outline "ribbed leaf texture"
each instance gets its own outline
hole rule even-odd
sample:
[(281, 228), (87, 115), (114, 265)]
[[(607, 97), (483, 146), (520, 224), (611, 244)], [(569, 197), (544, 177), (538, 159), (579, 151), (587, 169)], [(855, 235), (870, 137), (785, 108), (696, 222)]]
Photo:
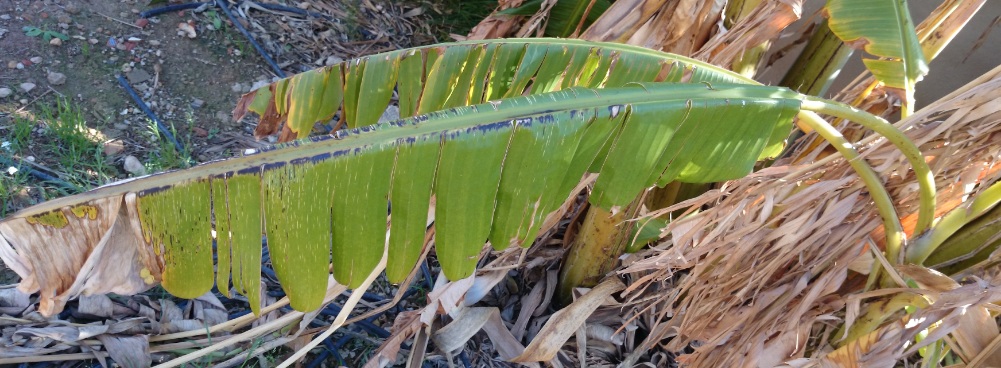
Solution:
[[(0, 257), (24, 278), (21, 289), (41, 292), (40, 312), (50, 315), (60, 311), (65, 301), (82, 293), (135, 293), (161, 282), (166, 290), (182, 298), (196, 297), (210, 289), (215, 279), (223, 291), (230, 285), (253, 301), (259, 300), (261, 233), (265, 234), (276, 273), (296, 310), (312, 310), (322, 302), (331, 265), (335, 279), (354, 288), (371, 272), (389, 246), (389, 277), (397, 281), (412, 268), (421, 250), (432, 195), (435, 199), (436, 253), (446, 276), (453, 280), (471, 275), (485, 240), (497, 248), (531, 244), (544, 218), (564, 201), (585, 172), (599, 173), (590, 201), (606, 209), (626, 204), (644, 188), (669, 181), (712, 182), (737, 178), (749, 173), (758, 159), (778, 151), (800, 105), (799, 95), (781, 88), (748, 85), (657, 83), (627, 84), (631, 69), (609, 69), (626, 63), (626, 52), (602, 67), (605, 57), (585, 57), (577, 77), (589, 70), (591, 84), (623, 86), (598, 89), (575, 87), (432, 112), (393, 122), (370, 125), (337, 134), (294, 141), (263, 152), (105, 186), (89, 192), (40, 204), (0, 221)], [(433, 66), (421, 83), (450, 86), (453, 94), (426, 87), (412, 108), (453, 106), (454, 91), (484, 90), (474, 100), (516, 96), (542, 83), (558, 84), (536, 72), (547, 68), (548, 52), (569, 53), (575, 45), (523, 44), (514, 48), (519, 67), (469, 74), (483, 76), (467, 88), (436, 74)], [(499, 42), (402, 51), (350, 63), (362, 75), (353, 76), (344, 68), (344, 96), (359, 95), (358, 101), (368, 101), (366, 87), (353, 93), (350, 80), (365, 86), (373, 58), (402, 61), (386, 70), (409, 70), (428, 65), (464, 65), (492, 52), (494, 62), (511, 43)], [(679, 68), (669, 55), (659, 59), (644, 54), (666, 80), (677, 74), (700, 80), (729, 78), (725, 73), (715, 77), (706, 69)], [(291, 116), (300, 102), (278, 98), (268, 102)], [(539, 51), (539, 67), (523, 73), (526, 55)], [(274, 88), (275, 95), (297, 95), (293, 76), (286, 91)], [(591, 44), (582, 55), (604, 55), (605, 49)], [(511, 81), (493, 86), (492, 74), (510, 75)], [(217, 244), (218, 275), (213, 278), (213, 243)], [(421, 64), (408, 65), (403, 55), (421, 55)], [(412, 76), (394, 78), (401, 92)], [(559, 60), (567, 68), (574, 67), (573, 56)], [(336, 95), (337, 89), (324, 88), (322, 96)], [(362, 108), (354, 116), (376, 116)], [(391, 204), (391, 224), (387, 228), (387, 208)], [(380, 85), (393, 78), (382, 75)]]

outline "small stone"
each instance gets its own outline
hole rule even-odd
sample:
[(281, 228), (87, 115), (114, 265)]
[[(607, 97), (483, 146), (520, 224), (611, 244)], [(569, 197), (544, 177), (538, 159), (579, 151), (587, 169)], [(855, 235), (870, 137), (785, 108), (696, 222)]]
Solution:
[(74, 3), (76, 2), (70, 1), (64, 8), (65, 11), (71, 14), (77, 14), (81, 11), (80, 10), (79, 6)]
[(205, 102), (202, 100), (196, 98), (195, 100), (194, 98), (190, 105), (192, 109), (198, 109), (204, 106)]
[(121, 139), (116, 139), (103, 144), (103, 151), (106, 156), (113, 156), (123, 152), (125, 148), (123, 143)]
[(0, 15), (0, 19), (5, 20), (10, 20), (12, 18), (11, 16), (7, 14), (2, 14), (4, 15)]
[(36, 56), (29, 59), (29, 61), (36, 64), (40, 63), (44, 60), (40, 57)]
[(229, 122), (230, 120), (230, 114), (224, 111), (219, 111), (217, 112), (216, 112), (215, 116), (220, 122), (225, 123)]
[(24, 69), (25, 67), (26, 66), (22, 63), (18, 62), (15, 66), (16, 69)]
[(68, 30), (69, 28), (69, 24), (67, 23), (58, 23), (57, 26), (62, 29), (64, 30)]
[(67, 24), (72, 22), (72, 19), (66, 14), (61, 14), (56, 18), (58, 23), (63, 23)]
[(20, 99), (19, 102), (20, 104), (25, 105), (29, 102), (28, 99)]
[(187, 38), (192, 39), (196, 38), (197, 36), (196, 30), (192, 24), (185, 22), (181, 22), (183, 23), (178, 23), (177, 27), (178, 31), (178, 35), (182, 36), (186, 36)]
[(113, 125), (115, 129), (121, 130), (125, 130), (128, 129), (129, 125), (124, 123), (114, 123)]
[(33, 62), (28, 59), (23, 59), (20, 63), (26, 67), (33, 65)]
[(200, 127), (194, 126), (196, 127), (192, 127), (192, 131), (194, 132), (196, 136), (203, 138), (207, 137), (208, 135), (208, 131)]
[(400, 119), (400, 112), (398, 107), (390, 104), (379, 119), (377, 124), (381, 124), (396, 121)]
[(146, 169), (142, 164), (135, 156), (129, 155), (124, 160), (124, 169), (128, 172), (138, 176), (146, 175)]
[(56, 86), (65, 84), (67, 78), (64, 74), (56, 72), (48, 72), (47, 79), (49, 83)]
[(327, 56), (325, 63), (323, 63), (327, 66), (329, 66), (343, 62), (343, 59), (339, 57), (335, 56), (329, 56), (328, 58)]
[(35, 84), (28, 82), (20, 84), (20, 88), (25, 92), (29, 92), (35, 88), (36, 86)]
[(5, 98), (11, 95), (14, 92), (9, 88), (3, 87), (1, 88), (0, 89), (0, 98)]
[(8, 62), (7, 67), (10, 69), (16, 69), (17, 67), (18, 62), (13, 60), (9, 61)]
[(253, 84), (250, 89), (252, 90), (256, 90), (262, 87), (266, 86), (270, 84), (271, 83), (265, 80), (266, 81), (258, 81)]
[(62, 41), (60, 38), (52, 38), (49, 43), (50, 45), (55, 46), (61, 46), (63, 42)]
[(148, 81), (153, 78), (149, 73), (144, 70), (140, 68), (133, 68), (131, 71), (127, 72), (126, 76), (130, 83), (136, 84)]
[(26, 161), (31, 162), (35, 162), (36, 160), (37, 159), (33, 156), (26, 156), (25, 159)]
[(156, 40), (149, 40), (148, 43), (152, 46), (159, 46), (161, 44), (160, 41)]
[(145, 18), (140, 18), (136, 20), (135, 24), (137, 27), (144, 28), (149, 24), (149, 20)]
[(240, 82), (236, 83), (231, 87), (231, 90), (236, 93), (240, 93), (243, 89), (243, 87), (242, 83), (238, 83)]
[(88, 38), (88, 43), (90, 43), (91, 45), (95, 45), (100, 41), (94, 38), (90, 38), (89, 40)]

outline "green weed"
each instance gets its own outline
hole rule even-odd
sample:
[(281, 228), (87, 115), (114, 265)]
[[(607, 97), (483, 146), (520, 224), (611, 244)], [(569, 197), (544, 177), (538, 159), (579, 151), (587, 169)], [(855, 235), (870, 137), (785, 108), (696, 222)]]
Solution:
[(45, 152), (52, 155), (51, 159), (58, 163), (60, 169), (70, 175), (63, 180), (83, 188), (89, 188), (108, 181), (113, 178), (112, 169), (105, 161), (103, 153), (103, 146), (94, 132), (88, 129), (83, 111), (66, 100), (58, 100), (55, 106), (42, 105), (37, 116), (39, 120), (45, 124), (47, 128), (45, 132), (47, 139), (40, 140)]
[(26, 26), (22, 28), (26, 36), (32, 37), (36, 37), (41, 36), (43, 40), (47, 43), (54, 38), (58, 38), (64, 41), (70, 40), (68, 36), (62, 33), (55, 31), (47, 30), (32, 26)]
[(214, 30), (223, 30), (224, 23), (218, 13), (214, 10), (209, 10), (205, 12), (205, 14), (213, 25)]
[(31, 120), (20, 116), (14, 118), (13, 126), (11, 126), (10, 147), (12, 151), (17, 152), (27, 148), (34, 125)]
[(156, 123), (151, 120), (147, 120), (147, 129), (148, 133), (151, 137), (151, 141), (156, 143), (156, 148), (148, 157), (145, 166), (150, 173), (190, 167), (193, 162), (190, 151), (191, 141), (190, 130), (194, 123), (194, 117), (191, 111), (187, 113), (185, 134), (179, 134), (172, 122), (169, 127), (171, 133), (183, 147), (183, 151), (179, 152), (172, 142), (167, 139), (159, 130)]
[(13, 201), (15, 195), (20, 192), (28, 185), (28, 176), (25, 171), (19, 170), (11, 170), (7, 167), (3, 167), (0, 176), (0, 218), (6, 217), (9, 214), (17, 210)]

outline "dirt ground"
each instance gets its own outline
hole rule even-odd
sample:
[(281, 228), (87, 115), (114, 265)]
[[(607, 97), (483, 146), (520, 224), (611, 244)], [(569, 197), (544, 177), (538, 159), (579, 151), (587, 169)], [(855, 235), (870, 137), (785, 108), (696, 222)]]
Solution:
[[(177, 130), (180, 139), (187, 142), (192, 158), (202, 161), (218, 158), (254, 143), (240, 138), (246, 136), (241, 124), (231, 120), (229, 112), (238, 96), (257, 81), (268, 81), (274, 76), (250, 47), (246, 40), (230, 26), (210, 31), (211, 21), (203, 14), (173, 12), (151, 19), (145, 27), (136, 26), (141, 5), (133, 1), (95, 1), (85, 4), (66, 1), (10, 1), (0, 4), (0, 13), (9, 17), (1, 23), (8, 31), (0, 40), (5, 69), (0, 74), (0, 81), (15, 93), (0, 101), (3, 111), (35, 111), (34, 104), (51, 104), (55, 97), (66, 98), (83, 109), (88, 127), (99, 130), (105, 140), (121, 140), (104, 151), (116, 163), (131, 154), (148, 163), (152, 143), (146, 116), (115, 79), (116, 74), (123, 75), (161, 121)], [(25, 26), (60, 32), (70, 38), (57, 47), (40, 37), (30, 37), (22, 30)], [(177, 23), (192, 21), (199, 31), (194, 39), (179, 35)], [(29, 150), (24, 153), (44, 160), (46, 153)], [(31, 83), (36, 86), (28, 92), (21, 88), (22, 83)], [(66, 78), (49, 77), (59, 72)]]

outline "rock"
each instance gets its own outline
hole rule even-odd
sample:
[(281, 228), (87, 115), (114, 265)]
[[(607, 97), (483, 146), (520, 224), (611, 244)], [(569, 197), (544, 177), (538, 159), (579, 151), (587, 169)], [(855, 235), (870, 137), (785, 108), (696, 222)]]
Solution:
[(208, 135), (208, 131), (203, 128), (195, 126), (196, 127), (192, 127), (192, 131), (194, 132), (196, 136), (203, 138), (207, 137)]
[(30, 102), (26, 99), (20, 99), (19, 102), (21, 105), (27, 105), (28, 102)]
[(79, 7), (74, 1), (70, 1), (67, 5), (64, 6), (64, 9), (67, 13), (72, 14), (77, 14), (81, 11)]
[(262, 87), (266, 86), (270, 84), (271, 83), (265, 80), (260, 80), (256, 82), (255, 82), (250, 89), (252, 90), (256, 90)]
[(135, 24), (137, 27), (144, 28), (149, 24), (149, 20), (145, 18), (140, 18), (136, 20)]
[(398, 107), (390, 104), (379, 119), (378, 124), (386, 123), (398, 120), (400, 119), (400, 112)]
[(28, 59), (24, 59), (19, 63), (27, 67), (33, 65), (33, 62)]
[(7, 67), (10, 69), (16, 69), (17, 67), (18, 62), (14, 60), (10, 60), (12, 61), (8, 61)]
[(40, 57), (36, 56), (29, 59), (30, 62), (37, 64), (42, 62), (44, 60)]
[(49, 72), (47, 76), (48, 82), (52, 85), (56, 85), (56, 86), (65, 84), (67, 78), (64, 74), (56, 72)]
[(178, 23), (177, 28), (178, 29), (177, 34), (181, 36), (185, 36), (190, 39), (193, 39), (197, 37), (197, 34), (193, 25), (186, 22)]
[(67, 24), (72, 22), (72, 19), (66, 14), (61, 14), (56, 17), (57, 22), (59, 23), (63, 23)]
[(131, 84), (136, 84), (148, 81), (153, 77), (149, 73), (144, 70), (140, 68), (134, 68), (125, 75)]
[(129, 125), (124, 123), (114, 123), (113, 125), (115, 129), (121, 130), (125, 130), (128, 129)]
[(24, 69), (25, 67), (26, 66), (22, 63), (19, 62), (15, 64), (15, 68), (18, 69)]
[(91, 38), (87, 40), (88, 43), (92, 45), (95, 45), (100, 41), (94, 38)]
[(159, 46), (161, 44), (160, 41), (156, 40), (149, 40), (148, 43), (152, 46)]
[(0, 98), (5, 98), (11, 95), (14, 92), (9, 88), (3, 87), (1, 88), (0, 89)]
[(196, 98), (196, 99), (193, 100), (190, 105), (192, 109), (198, 109), (204, 106), (205, 102), (202, 100)]
[(130, 155), (125, 157), (124, 162), (124, 169), (128, 172), (134, 174), (132, 175), (141, 176), (146, 174), (146, 170), (142, 163), (134, 156)]
[(52, 38), (49, 43), (50, 45), (55, 46), (61, 46), (63, 42), (62, 41), (60, 38)]
[(19, 87), (25, 92), (29, 92), (35, 88), (36, 86), (35, 84), (28, 82), (24, 83), (21, 83)]
[(106, 156), (113, 156), (123, 152), (125, 148), (122, 139), (115, 139), (103, 144), (103, 151)]
[(324, 64), (327, 66), (329, 66), (343, 62), (343, 59), (339, 57), (335, 56), (330, 56), (328, 57), (327, 57)]
[(243, 89), (244, 88), (242, 84), (242, 83), (237, 82), (239, 83), (235, 83), (231, 88), (232, 91), (236, 93), (240, 93)]
[(4, 15), (0, 15), (0, 19), (5, 20), (10, 20), (12, 18), (11, 16), (7, 14), (2, 14)]

